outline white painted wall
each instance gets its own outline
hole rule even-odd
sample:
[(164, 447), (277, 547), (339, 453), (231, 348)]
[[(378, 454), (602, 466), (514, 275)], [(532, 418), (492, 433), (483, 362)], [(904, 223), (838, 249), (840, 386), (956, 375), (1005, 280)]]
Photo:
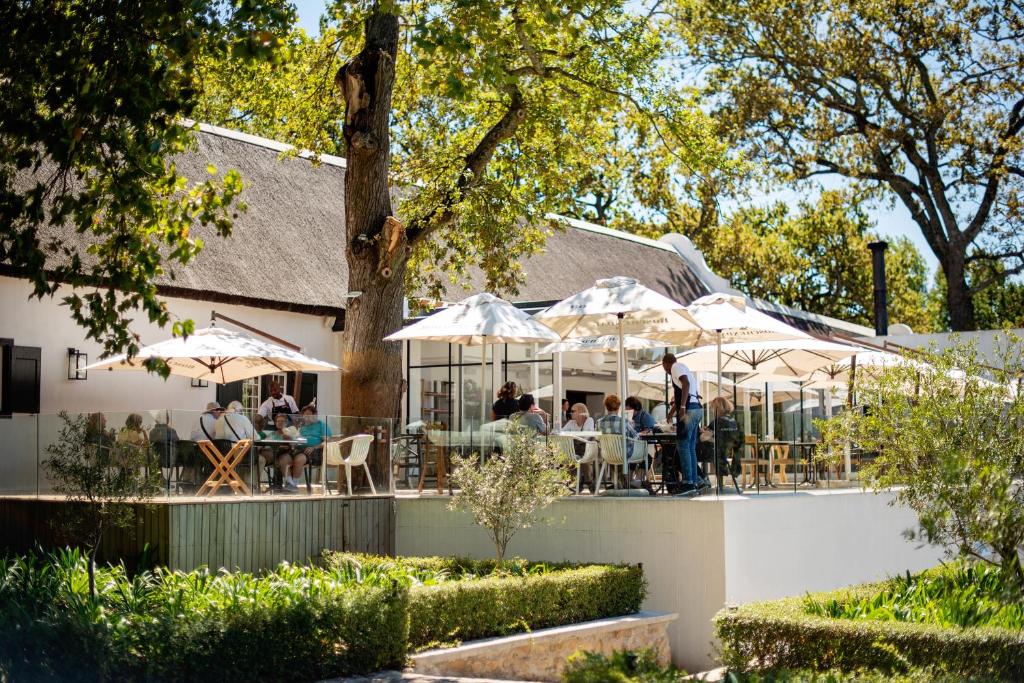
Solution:
[[(138, 411), (156, 409), (201, 410), (215, 397), (215, 384), (205, 388), (192, 388), (188, 378), (174, 377), (165, 380), (145, 372), (90, 372), (86, 381), (67, 380), (67, 348), (73, 347), (87, 353), (91, 363), (100, 358), (101, 346), (85, 338), (84, 330), (72, 321), (68, 309), (60, 304), (61, 290), (53, 298), (29, 299), (31, 289), (26, 281), (0, 276), (0, 337), (13, 338), (17, 345), (41, 347), (42, 351), (41, 372), (41, 413), (113, 411)], [(174, 298), (166, 298), (173, 317), (195, 320), (197, 327), (207, 326), (213, 310), (301, 346), (307, 355), (338, 364), (341, 359), (341, 334), (331, 332), (332, 318)], [(321, 414), (338, 414), (340, 410), (340, 373), (323, 373), (318, 380), (318, 406)], [(140, 312), (134, 327), (145, 345), (169, 338), (170, 330), (148, 323)]]
[[(635, 499), (572, 497), (557, 501), (547, 513), (552, 523), (520, 531), (509, 546), (512, 554), (534, 560), (588, 562), (642, 562), (649, 582), (649, 594), (643, 608), (676, 612), (681, 616), (669, 629), (674, 663), (691, 671), (704, 670), (714, 663), (711, 617), (725, 605), (833, 588), (935, 565), (940, 554), (933, 549), (919, 549), (902, 539), (902, 531), (914, 524), (913, 513), (886, 505), (892, 496), (848, 491), (834, 493), (814, 492), (689, 500), (662, 497)], [(458, 554), (482, 557), (494, 554), (485, 532), (474, 525), (468, 515), (447, 510), (448, 498), (398, 498), (396, 546), (399, 555), (435, 555)]]

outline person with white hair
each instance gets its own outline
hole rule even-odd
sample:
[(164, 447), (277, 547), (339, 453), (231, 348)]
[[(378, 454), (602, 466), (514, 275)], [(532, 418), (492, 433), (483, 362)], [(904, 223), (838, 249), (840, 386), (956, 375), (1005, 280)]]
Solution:
[(215, 438), (229, 441), (233, 443), (245, 439), (253, 440), (255, 432), (253, 425), (243, 411), (243, 404), (236, 400), (229, 403), (226, 411), (219, 416), (215, 424)]
[(215, 424), (224, 410), (217, 401), (212, 401), (207, 404), (206, 409), (200, 416), (191, 433), (191, 441), (213, 440), (215, 437)]

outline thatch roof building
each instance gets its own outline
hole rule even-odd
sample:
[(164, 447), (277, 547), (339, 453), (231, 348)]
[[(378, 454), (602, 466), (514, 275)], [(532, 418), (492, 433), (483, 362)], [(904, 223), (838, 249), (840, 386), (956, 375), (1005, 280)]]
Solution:
[[(223, 239), (206, 235), (204, 250), (188, 266), (176, 268), (158, 280), (159, 291), (168, 296), (322, 315), (341, 315), (346, 304), (347, 268), (344, 251), (344, 159), (324, 156), (318, 165), (301, 156), (281, 157), (288, 147), (278, 142), (202, 124), (194, 151), (175, 159), (179, 169), (193, 179), (207, 178), (207, 165), (213, 165), (221, 173), (233, 168), (241, 173), (245, 187), (241, 197), (248, 208), (235, 219), (232, 237)], [(545, 249), (522, 263), (525, 277), (514, 300), (536, 304), (556, 301), (592, 285), (595, 280), (614, 275), (630, 276), (684, 304), (727, 285), (671, 239), (656, 241), (565, 218), (564, 228), (549, 236)], [(848, 332), (864, 333), (864, 328), (770, 304), (763, 306), (767, 312), (820, 333), (837, 326)], [(456, 300), (485, 287), (482, 272), (471, 272), (464, 287), (450, 287), (445, 297)], [(71, 230), (60, 236), (66, 240), (82, 239)], [(17, 275), (10, 268), (0, 264), (0, 274)]]

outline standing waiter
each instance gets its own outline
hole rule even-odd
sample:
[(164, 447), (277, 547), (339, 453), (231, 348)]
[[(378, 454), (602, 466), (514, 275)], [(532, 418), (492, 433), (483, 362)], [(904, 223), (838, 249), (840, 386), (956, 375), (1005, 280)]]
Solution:
[(671, 378), (674, 392), (674, 399), (671, 407), (666, 416), (668, 420), (677, 414), (677, 449), (683, 479), (682, 493), (692, 493), (710, 486), (700, 475), (697, 462), (696, 447), (700, 424), (703, 417), (703, 408), (701, 404), (696, 379), (687, 366), (677, 360), (674, 354), (668, 353), (662, 357), (662, 367)]
[(289, 425), (294, 421), (299, 412), (298, 407), (293, 397), (284, 393), (280, 385), (276, 380), (269, 383), (269, 396), (259, 407), (258, 412), (269, 424), (273, 424), (278, 414), (283, 414), (287, 416)]

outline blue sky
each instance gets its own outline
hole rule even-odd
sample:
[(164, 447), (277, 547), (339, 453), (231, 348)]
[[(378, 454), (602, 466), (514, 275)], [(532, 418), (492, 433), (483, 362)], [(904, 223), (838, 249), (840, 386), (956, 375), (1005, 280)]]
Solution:
[[(902, 235), (909, 236), (923, 256), (930, 270), (934, 271), (938, 263), (917, 227), (913, 222), (908, 212), (900, 203), (893, 207), (876, 207), (869, 212), (875, 222), (877, 231), (888, 237)], [(326, 4), (324, 0), (294, 0), (298, 11), (299, 25), (311, 35), (319, 32), (319, 19), (323, 12)], [(794, 204), (810, 195), (790, 190), (786, 190), (756, 197), (751, 201), (759, 205), (776, 201), (783, 201), (789, 204)], [(839, 180), (829, 183), (829, 187), (838, 187)]]

